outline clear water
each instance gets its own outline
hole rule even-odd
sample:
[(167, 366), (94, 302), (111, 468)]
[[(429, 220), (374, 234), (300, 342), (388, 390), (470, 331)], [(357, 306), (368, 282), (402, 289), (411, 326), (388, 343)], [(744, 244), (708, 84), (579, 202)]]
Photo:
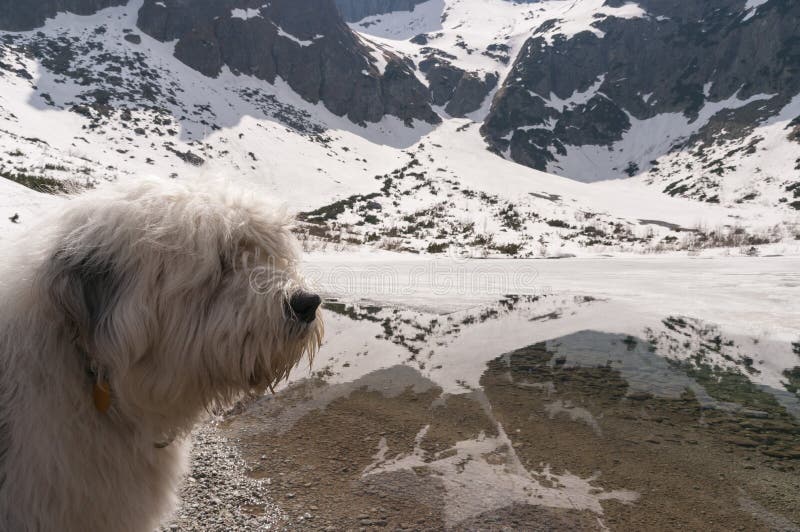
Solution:
[[(240, 448), (255, 478), (269, 479), (272, 495), (294, 520), (291, 528), (303, 529), (518, 530), (797, 530), (800, 518), (800, 403), (788, 377), (781, 382), (765, 377), (775, 370), (757, 353), (769, 343), (729, 337), (707, 322), (670, 316), (653, 321), (653, 328), (633, 326), (629, 316), (618, 315), (623, 330), (612, 333), (577, 327), (620, 309), (605, 299), (553, 294), (504, 296), (455, 311), (433, 310), (415, 306), (328, 301), (329, 341), (317, 358), (311, 378), (298, 379), (275, 395), (262, 398), (226, 421), (224, 430)], [(299, 519), (308, 511), (314, 519)]]

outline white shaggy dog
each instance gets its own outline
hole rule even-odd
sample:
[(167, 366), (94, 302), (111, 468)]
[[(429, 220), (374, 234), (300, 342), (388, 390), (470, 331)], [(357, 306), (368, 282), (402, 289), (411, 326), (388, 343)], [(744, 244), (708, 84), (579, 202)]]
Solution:
[(298, 252), (286, 215), (229, 186), (180, 185), (175, 182), (148, 181), (127, 185), (112, 185), (68, 200), (46, 229), (25, 239), (14, 263), (3, 268), (0, 317), (0, 531), (152, 531), (177, 503), (177, 491), (188, 466), (189, 431), (205, 411), (229, 404), (245, 393), (262, 392), (286, 376), (307, 351), (310, 357), (321, 341), (320, 298), (306, 290), (296, 269)]

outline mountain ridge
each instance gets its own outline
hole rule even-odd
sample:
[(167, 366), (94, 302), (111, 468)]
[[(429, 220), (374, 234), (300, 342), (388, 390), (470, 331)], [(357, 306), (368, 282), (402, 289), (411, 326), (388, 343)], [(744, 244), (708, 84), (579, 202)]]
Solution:
[[(240, 1), (133, 0), (89, 15), (59, 14), (31, 32), (0, 32), (0, 130), (0, 176), (50, 192), (150, 174), (182, 180), (234, 175), (288, 201), (302, 215), (299, 230), (308, 246), (366, 246), (426, 253), (456, 252), (476, 256), (559, 256), (612, 251), (644, 253), (726, 246), (743, 249), (767, 243), (793, 244), (800, 233), (794, 213), (800, 190), (791, 172), (779, 180), (768, 177), (798, 157), (787, 138), (797, 129), (794, 98), (777, 113), (759, 122), (750, 134), (764, 137), (759, 143), (733, 134), (726, 149), (711, 132), (728, 124), (727, 100), (700, 107), (696, 118), (715, 145), (699, 155), (697, 147), (669, 152), (672, 142), (664, 144), (658, 173), (637, 169), (623, 179), (590, 185), (573, 180), (576, 175), (551, 167), (560, 177), (518, 165), (509, 153), (486, 142), (486, 126), (518, 76), (515, 69), (538, 38), (558, 45), (608, 38), (614, 26), (651, 17), (644, 5), (587, 0), (578, 12), (553, 1), (525, 4), (494, 0), (488, 12), (478, 0), (427, 0), (410, 11), (375, 15), (346, 25), (327, 0), (313, 13), (284, 0), (265, 5)], [(687, 120), (682, 113), (658, 113), (638, 123), (611, 101), (592, 115), (573, 112), (596, 96), (607, 80), (589, 70), (575, 93), (568, 82), (536, 106), (510, 106), (509, 115), (535, 122), (557, 102), (572, 114), (573, 139), (616, 130), (602, 111), (628, 119), (643, 142), (653, 141), (648, 120), (667, 120), (665, 134)], [(322, 90), (332, 78), (311, 75), (325, 63), (340, 70), (338, 84), (347, 84), (355, 68), (364, 68), (372, 81), (371, 98), (350, 97), (353, 86)], [(731, 173), (716, 174), (701, 167), (718, 159), (718, 149), (765, 168), (738, 184)], [(764, 113), (765, 98), (756, 92), (742, 109)], [(599, 147), (616, 159), (627, 165), (627, 152)], [(592, 156), (591, 145), (570, 148), (571, 154)], [(400, 79), (384, 86), (381, 79), (397, 75)], [(748, 187), (755, 187), (759, 194), (747, 200)], [(263, 56), (252, 47), (264, 41)], [(691, 179), (685, 179), (687, 165), (693, 164)]]
[[(800, 44), (796, 39), (800, 5), (782, 0), (773, 0), (749, 7), (743, 0), (727, 0), (718, 4), (638, 1), (645, 14), (629, 18), (606, 17), (591, 24), (595, 31), (585, 31), (566, 39), (558, 33), (559, 19), (548, 19), (529, 38), (501, 88), (482, 129), (492, 149), (524, 165), (580, 179), (619, 178), (647, 173), (654, 182), (665, 176), (677, 184), (665, 192), (689, 195), (702, 201), (721, 202), (719, 190), (719, 175), (731, 171), (729, 164), (708, 168), (706, 187), (698, 186), (702, 176), (679, 174), (677, 165), (671, 164), (670, 154), (747, 138), (764, 122), (784, 111), (800, 114), (792, 99), (800, 93)], [(627, 146), (627, 135), (642, 132), (639, 123), (657, 128), (659, 116), (685, 116), (685, 122), (663, 133), (672, 137), (656, 139), (662, 145)], [(747, 187), (727, 201), (751, 201), (757, 187)], [(584, 165), (573, 160), (583, 152), (595, 161), (596, 166)], [(785, 194), (769, 199), (775, 205), (788, 202)], [(768, 175), (759, 179), (788, 180), (790, 175)], [(603, 156), (602, 148), (624, 152), (613, 157)], [(615, 0), (606, 4), (620, 7), (631, 4)], [(788, 167), (780, 173), (795, 174)], [(738, 147), (728, 146), (721, 155)]]

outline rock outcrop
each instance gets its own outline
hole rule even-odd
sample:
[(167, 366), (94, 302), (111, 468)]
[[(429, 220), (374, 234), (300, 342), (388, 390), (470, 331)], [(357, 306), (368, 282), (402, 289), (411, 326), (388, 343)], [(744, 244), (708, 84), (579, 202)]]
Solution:
[[(592, 26), (597, 32), (584, 31), (570, 38), (558, 33), (558, 20), (547, 21), (529, 38), (516, 59), (505, 82), (497, 94), (482, 131), (492, 149), (509, 154), (513, 160), (538, 169), (556, 171), (547, 165), (566, 153), (570, 146), (611, 146), (629, 130), (633, 120), (645, 120), (668, 113), (683, 115), (690, 122), (697, 119), (704, 107), (728, 100), (753, 103), (736, 103), (736, 109), (708, 122), (690, 141), (722, 135), (741, 137), (764, 118), (774, 115), (800, 92), (800, 41), (797, 37), (800, 3), (793, 0), (771, 0), (752, 9), (745, 9), (746, 0), (721, 0), (713, 3), (676, 0), (641, 0), (636, 3), (647, 12), (646, 16), (627, 19), (599, 16)], [(619, 8), (628, 0), (607, 0), (606, 5)], [(624, 163), (618, 169), (624, 175)]]
[(184, 63), (208, 76), (216, 77), (226, 65), (235, 73), (250, 75), (274, 84), (276, 77), (284, 79), (292, 89), (309, 102), (321, 102), (332, 112), (358, 123), (377, 122), (387, 114), (396, 116), (407, 122), (415, 119), (437, 124), (441, 120), (431, 108), (429, 91), (416, 77), (411, 68), (397, 56), (361, 39), (345, 24), (332, 0), (297, 1), (291, 0), (274, 0), (268, 3), (233, 0), (146, 0), (139, 13), (138, 27), (144, 32), (161, 41), (177, 40), (175, 55)]
[(462, 117), (479, 109), (488, 95), (497, 85), (498, 78), (497, 74), (493, 73), (482, 75), (478, 73), (469, 72), (465, 72), (455, 89), (451, 98), (445, 109), (448, 114), (454, 117)]
[(13, 31), (25, 31), (34, 29), (43, 25), (46, 19), (54, 17), (58, 12), (70, 12), (82, 15), (89, 15), (107, 7), (118, 6), (127, 4), (128, 0), (0, 0), (0, 30)]
[(428, 80), (432, 98), (434, 105), (445, 106), (445, 112), (454, 117), (462, 117), (479, 109), (490, 92), (496, 87), (498, 80), (498, 75), (494, 73), (486, 74), (466, 71), (453, 65), (447, 60), (436, 55), (432, 55), (420, 62), (419, 67)]

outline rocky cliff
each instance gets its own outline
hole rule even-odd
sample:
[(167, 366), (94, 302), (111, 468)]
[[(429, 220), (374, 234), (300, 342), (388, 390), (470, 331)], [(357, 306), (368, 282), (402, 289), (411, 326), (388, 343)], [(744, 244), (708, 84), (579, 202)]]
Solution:
[(437, 54), (433, 53), (419, 63), (419, 67), (428, 80), (432, 98), (434, 105), (445, 106), (445, 110), (450, 116), (461, 117), (478, 110), (487, 96), (497, 85), (498, 77), (497, 73), (489, 73), (469, 72), (455, 66), (450, 62)]
[[(242, 0), (145, 0), (139, 11), (137, 25), (145, 33), (161, 41), (176, 41), (175, 54), (182, 62), (208, 76), (215, 77), (227, 66), (233, 73), (250, 75), (274, 84), (278, 76), (306, 100), (313, 103), (321, 102), (332, 112), (358, 123), (377, 122), (387, 115), (393, 115), (408, 123), (414, 119), (434, 123), (441, 121), (431, 107), (429, 91), (417, 78), (409, 65), (391, 52), (363, 39), (351, 31), (341, 17), (333, 0), (275, 0), (269, 2)], [(86, 15), (107, 7), (127, 4), (129, 0), (0, 0), (0, 30), (29, 30), (42, 26), (46, 19), (62, 11)]]
[[(651, 161), (672, 150), (746, 136), (758, 124), (782, 111), (800, 91), (800, 3), (793, 0), (692, 2), (684, 0), (640, 0), (636, 6), (644, 11), (641, 16), (622, 18), (599, 16), (592, 24), (592, 30), (566, 37), (557, 18), (544, 22), (527, 41), (495, 99), (482, 131), (492, 149), (528, 166), (557, 173), (566, 159), (588, 146), (619, 152), (614, 168), (583, 168), (587, 175), (573, 177), (588, 179), (632, 176), (653, 166)], [(660, 149), (636, 151), (631, 135), (638, 135), (640, 144), (647, 144), (642, 135), (662, 136)], [(627, 4), (622, 0), (606, 0), (606, 5), (617, 7)]]
[(226, 66), (236, 73), (251, 75), (272, 83), (279, 76), (305, 99), (313, 103), (322, 102), (328, 109), (357, 123), (376, 122), (389, 113), (406, 121), (416, 119), (436, 124), (440, 119), (430, 107), (428, 89), (417, 80), (411, 68), (395, 55), (361, 39), (347, 27), (332, 0), (297, 2), (293, 0), (274, 0), (266, 4), (229, 0), (146, 0), (139, 13), (139, 27), (146, 33), (162, 41), (177, 40), (175, 54), (184, 63), (209, 76), (217, 76)]
[(15, 31), (22, 31), (31, 30), (42, 25), (47, 18), (51, 18), (60, 12), (70, 12), (83, 15), (93, 14), (99, 9), (126, 4), (128, 0), (0, 0), (0, 30)]

